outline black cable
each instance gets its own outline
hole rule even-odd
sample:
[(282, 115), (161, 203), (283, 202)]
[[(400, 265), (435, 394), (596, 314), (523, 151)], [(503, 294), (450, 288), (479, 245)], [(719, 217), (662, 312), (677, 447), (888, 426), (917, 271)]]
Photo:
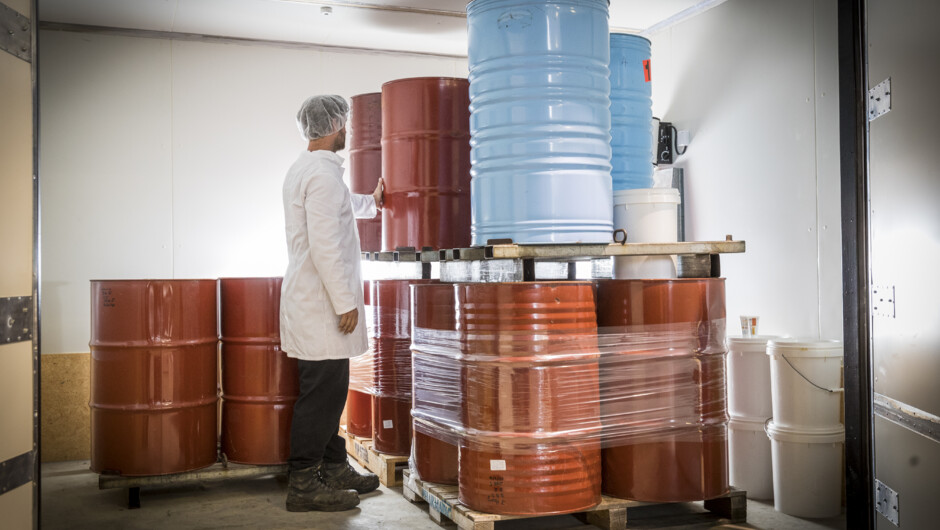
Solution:
[(677, 142), (678, 142), (677, 131), (676, 127), (673, 124), (671, 127), (673, 135), (674, 140), (676, 141), (675, 152), (678, 155), (683, 155), (686, 151), (688, 146), (685, 146), (680, 152), (679, 150)]

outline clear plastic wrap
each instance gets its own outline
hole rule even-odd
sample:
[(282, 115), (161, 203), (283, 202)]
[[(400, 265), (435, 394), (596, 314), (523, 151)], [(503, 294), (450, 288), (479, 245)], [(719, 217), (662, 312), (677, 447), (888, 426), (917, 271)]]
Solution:
[[(659, 280), (469, 284), (415, 288), (412, 335), (413, 417), (416, 440), (420, 436), (440, 442), (427, 455), (417, 446), (411, 463), (418, 474), (449, 476), (450, 468), (431, 465), (445, 454), (459, 453), (460, 500), (473, 508), (494, 513), (562, 513), (600, 496), (603, 479), (604, 492), (644, 500), (696, 500), (727, 492), (727, 409), (725, 399), (725, 317), (723, 280), (703, 280)], [(431, 325), (424, 314), (437, 316)]]

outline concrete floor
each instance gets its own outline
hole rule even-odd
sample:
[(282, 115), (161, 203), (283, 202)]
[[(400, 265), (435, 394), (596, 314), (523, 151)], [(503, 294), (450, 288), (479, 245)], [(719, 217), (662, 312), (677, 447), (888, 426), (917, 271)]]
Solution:
[[(205, 529), (228, 528), (261, 529), (402, 529), (416, 530), (441, 528), (429, 519), (427, 504), (412, 505), (401, 494), (401, 488), (384, 488), (363, 496), (359, 508), (347, 512), (329, 513), (289, 513), (284, 508), (287, 486), (284, 477), (274, 477), (206, 483), (194, 486), (141, 490), (141, 509), (128, 510), (125, 490), (98, 490), (97, 475), (89, 471), (88, 460), (42, 464), (42, 527), (46, 529)], [(700, 503), (671, 504), (633, 508), (628, 511), (628, 528), (747, 528), (786, 529), (845, 529), (845, 516), (826, 520), (805, 520), (788, 516), (775, 511), (772, 503), (748, 500), (748, 524), (730, 524), (706, 512)], [(570, 515), (510, 521), (495, 525), (497, 530), (560, 530), (594, 528), (582, 524)]]

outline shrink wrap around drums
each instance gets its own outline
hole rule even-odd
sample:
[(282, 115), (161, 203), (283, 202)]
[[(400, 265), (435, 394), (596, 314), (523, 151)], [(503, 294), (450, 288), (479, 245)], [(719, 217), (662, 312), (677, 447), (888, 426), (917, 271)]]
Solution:
[(216, 437), (218, 424), (216, 280), (93, 280), (91, 284), (91, 469), (96, 472), (133, 476), (174, 474), (208, 466), (217, 461)]
[(374, 316), (374, 335), (373, 340), (375, 393), (373, 397), (373, 448), (380, 453), (404, 456), (411, 454), (412, 426), (411, 418), (412, 392), (411, 332), (411, 285), (435, 284), (437, 280), (376, 280), (371, 282), (371, 299)]
[(725, 360), (724, 333), (725, 299), (723, 279), (690, 279), (686, 280), (604, 280), (598, 282), (598, 320), (603, 332), (606, 326), (624, 335), (625, 330), (637, 329), (631, 341), (619, 341), (625, 346), (618, 356), (616, 344), (604, 365), (601, 401), (606, 434), (603, 455), (604, 493), (617, 497), (656, 502), (673, 502), (709, 499), (728, 492), (727, 422), (728, 418), (725, 397)]
[[(592, 507), (600, 501), (600, 459), (596, 330), (593, 284), (586, 282), (550, 282), (498, 284), (458, 284), (456, 298), (460, 349), (464, 359), (461, 381), (464, 426), (471, 435), (461, 442), (459, 472), (459, 500), (473, 509), (497, 514), (550, 514), (574, 512)], [(556, 356), (556, 348), (565, 352)]]
[(448, 356), (437, 347), (441, 340), (456, 339), (455, 287), (452, 283), (412, 286), (412, 354), (414, 376), (413, 397), (414, 437), (411, 462), (413, 471), (421, 479), (433, 483), (454, 485), (458, 484), (458, 441), (447, 431), (459, 428), (462, 423), (462, 393), (459, 389), (461, 366), (458, 358)]

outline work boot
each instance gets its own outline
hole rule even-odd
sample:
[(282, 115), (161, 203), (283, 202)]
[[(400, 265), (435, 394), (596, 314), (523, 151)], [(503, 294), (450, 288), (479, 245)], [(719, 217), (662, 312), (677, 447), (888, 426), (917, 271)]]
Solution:
[(357, 471), (346, 461), (339, 463), (328, 463), (324, 462), (321, 466), (321, 475), (326, 484), (336, 489), (353, 489), (362, 494), (373, 491), (379, 487), (379, 480), (376, 474), (370, 473), (366, 473), (362, 474)]
[(289, 475), (289, 486), (286, 504), (287, 510), (293, 512), (318, 511), (342, 511), (351, 509), (359, 504), (359, 497), (355, 491), (348, 489), (334, 489), (325, 483), (321, 474), (321, 465), (299, 470), (292, 470)]

